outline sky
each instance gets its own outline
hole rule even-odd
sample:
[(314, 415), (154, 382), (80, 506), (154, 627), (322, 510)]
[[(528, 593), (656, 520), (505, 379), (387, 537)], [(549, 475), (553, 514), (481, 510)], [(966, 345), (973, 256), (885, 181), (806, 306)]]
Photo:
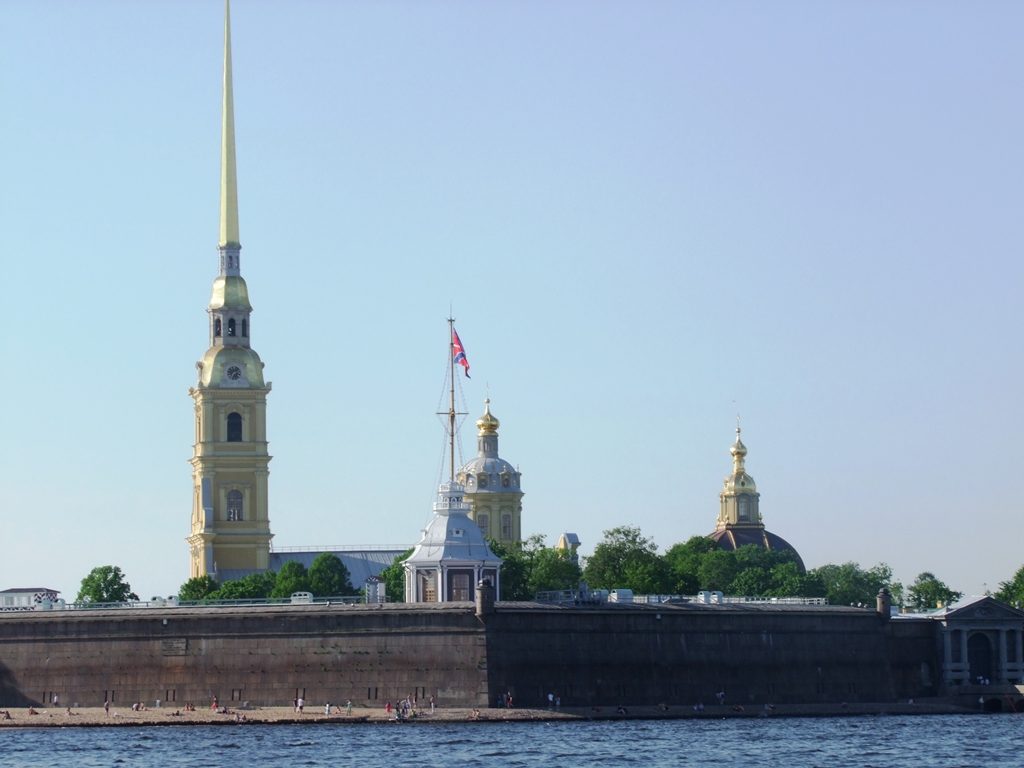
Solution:
[[(713, 530), (738, 412), (766, 526), (796, 546), (807, 565), (887, 562), (906, 585), (925, 570), (970, 596), (998, 586), (1024, 564), (1024, 501), (1015, 447), (1022, 426), (1021, 253), (1024, 4), (1001, 2), (339, 2), (235, 0), (232, 21), (242, 266), (253, 305), (252, 344), (266, 364), (274, 546), (413, 545), (430, 518), (445, 436), (436, 416), (447, 363), (449, 306), (470, 361), (462, 455), (475, 454), (475, 421), (489, 392), (500, 429), (500, 454), (523, 471), (523, 533), (578, 533), (586, 555), (612, 526), (636, 525), (661, 548)], [(217, 0), (166, 3), (6, 1), (0, 4), (0, 331), (0, 587), (48, 586), (70, 600), (92, 567), (118, 564), (140, 597), (174, 594), (188, 576), (193, 416), (188, 390), (208, 340), (206, 308), (217, 267), (223, 5)]]

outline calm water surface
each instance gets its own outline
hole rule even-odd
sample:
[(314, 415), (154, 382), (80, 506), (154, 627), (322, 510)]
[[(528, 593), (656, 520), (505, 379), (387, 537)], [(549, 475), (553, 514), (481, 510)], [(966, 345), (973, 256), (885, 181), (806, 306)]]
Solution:
[(662, 765), (795, 766), (961, 767), (1024, 766), (1024, 722), (1011, 715), (981, 716), (880, 716), (825, 719), (626, 721), (556, 723), (263, 726), (238, 726), (12, 730), (0, 731), (0, 766), (124, 766), (158, 768), (165, 766), (229, 766), (249, 768), (264, 766), (460, 766), (523, 766)]

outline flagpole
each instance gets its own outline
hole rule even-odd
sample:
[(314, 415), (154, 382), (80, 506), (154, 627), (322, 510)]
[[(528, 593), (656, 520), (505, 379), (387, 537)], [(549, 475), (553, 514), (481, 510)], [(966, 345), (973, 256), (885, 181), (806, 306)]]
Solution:
[(456, 413), (455, 409), (454, 390), (455, 375), (454, 360), (454, 319), (450, 310), (448, 321), (449, 327), (449, 336), (450, 388), (449, 425), (450, 447), (450, 482), (454, 482), (454, 444), (455, 422)]

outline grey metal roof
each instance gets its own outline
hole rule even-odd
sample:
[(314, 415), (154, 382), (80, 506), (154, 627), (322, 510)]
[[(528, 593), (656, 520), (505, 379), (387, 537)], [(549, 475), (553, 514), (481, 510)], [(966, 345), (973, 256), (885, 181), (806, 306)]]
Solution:
[(17, 593), (28, 593), (47, 592), (59, 594), (61, 591), (43, 587), (35, 587), (33, 588), (13, 588), (0, 591), (0, 594)]
[[(308, 570), (317, 556), (326, 551), (336, 555), (348, 569), (353, 587), (360, 590), (368, 577), (378, 575), (393, 563), (394, 559), (404, 553), (405, 549), (379, 549), (369, 548), (364, 550), (351, 549), (339, 550), (318, 550), (271, 552), (269, 560), (270, 570), (278, 571), (287, 561), (296, 561), (302, 563)], [(219, 583), (243, 578), (254, 573), (260, 573), (262, 569), (222, 569), (218, 571)]]
[(485, 564), (497, 567), (503, 561), (491, 551), (477, 525), (467, 516), (471, 506), (463, 500), (463, 486), (458, 483), (447, 483), (440, 486), (438, 500), (433, 506), (435, 516), (424, 530), (423, 535), (407, 562), (425, 565), (445, 563)]

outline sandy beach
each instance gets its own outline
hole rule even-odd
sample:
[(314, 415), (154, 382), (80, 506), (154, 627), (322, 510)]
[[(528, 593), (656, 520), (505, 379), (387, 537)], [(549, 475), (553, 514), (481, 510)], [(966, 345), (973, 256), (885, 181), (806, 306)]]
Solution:
[(851, 703), (845, 706), (834, 704), (775, 705), (773, 709), (752, 705), (737, 709), (730, 705), (706, 705), (704, 711), (695, 711), (693, 707), (677, 706), (664, 710), (656, 706), (627, 707), (625, 713), (617, 712), (615, 707), (563, 708), (558, 711), (522, 708), (500, 709), (438, 708), (432, 714), (429, 709), (417, 711), (415, 717), (401, 722), (381, 708), (354, 707), (350, 715), (345, 709), (332, 707), (332, 714), (327, 715), (322, 707), (305, 707), (303, 714), (290, 707), (257, 707), (216, 712), (209, 708), (187, 711), (177, 708), (164, 707), (132, 712), (131, 707), (111, 707), (109, 714), (101, 708), (72, 708), (70, 716), (64, 708), (38, 708), (36, 714), (30, 714), (27, 708), (9, 708), (11, 719), (0, 718), (0, 728), (91, 727), (217, 725), (243, 726), (249, 724), (381, 724), (408, 725), (436, 723), (649, 719), (784, 717), (835, 717), (867, 715), (973, 714), (977, 711), (941, 699), (912, 704)]

